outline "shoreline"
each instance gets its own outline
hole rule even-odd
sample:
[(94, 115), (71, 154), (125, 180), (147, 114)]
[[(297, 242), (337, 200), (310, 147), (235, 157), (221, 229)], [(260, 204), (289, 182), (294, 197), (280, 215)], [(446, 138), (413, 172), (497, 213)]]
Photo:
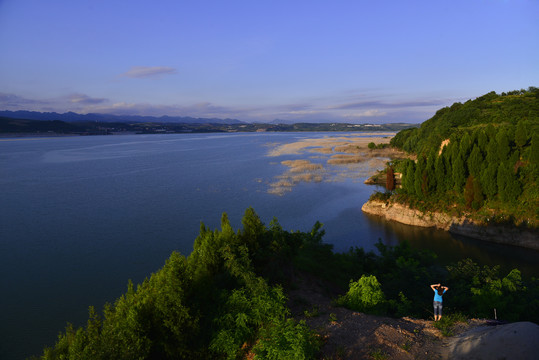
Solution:
[(536, 231), (503, 225), (485, 225), (476, 223), (472, 220), (465, 217), (455, 217), (444, 213), (432, 211), (427, 212), (423, 212), (398, 203), (383, 202), (378, 200), (369, 200), (362, 206), (361, 210), (366, 213), (383, 217), (388, 221), (395, 221), (403, 224), (422, 227), (428, 227), (441, 229), (454, 234), (490, 242), (521, 247), (539, 251), (539, 237)]

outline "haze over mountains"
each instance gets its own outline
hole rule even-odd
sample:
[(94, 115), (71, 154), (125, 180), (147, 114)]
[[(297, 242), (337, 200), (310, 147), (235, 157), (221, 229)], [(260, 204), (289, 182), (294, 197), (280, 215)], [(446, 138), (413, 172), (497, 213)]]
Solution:
[(236, 119), (200, 118), (173, 116), (162, 116), (158, 117), (150, 116), (126, 115), (98, 114), (99, 113), (80, 114), (72, 112), (63, 113), (27, 111), (22, 110), (16, 111), (9, 111), (0, 111), (0, 116), (18, 119), (38, 120), (49, 121), (60, 120), (66, 122), (86, 122), (90, 121), (95, 122), (135, 122), (139, 123), (146, 122), (169, 123), (178, 123), (199, 124), (203, 123), (222, 124), (242, 124), (242, 121)]

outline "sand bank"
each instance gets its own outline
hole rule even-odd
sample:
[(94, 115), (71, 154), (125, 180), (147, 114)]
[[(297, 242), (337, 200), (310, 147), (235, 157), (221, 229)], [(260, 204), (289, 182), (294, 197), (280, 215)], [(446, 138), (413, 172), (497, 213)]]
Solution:
[(355, 179), (359, 182), (361, 178), (366, 177), (376, 171), (384, 168), (386, 163), (390, 158), (394, 158), (399, 152), (393, 149), (369, 149), (368, 144), (372, 142), (376, 144), (387, 144), (396, 133), (363, 133), (361, 136), (357, 134), (334, 136), (327, 136), (323, 138), (305, 139), (292, 143), (282, 144), (269, 144), (268, 157), (286, 157), (290, 155), (290, 159), (282, 160), (278, 163), (287, 168), (282, 174), (274, 178), (270, 184), (268, 192), (273, 194), (280, 195), (292, 190), (294, 186), (302, 182), (341, 181), (345, 179)]

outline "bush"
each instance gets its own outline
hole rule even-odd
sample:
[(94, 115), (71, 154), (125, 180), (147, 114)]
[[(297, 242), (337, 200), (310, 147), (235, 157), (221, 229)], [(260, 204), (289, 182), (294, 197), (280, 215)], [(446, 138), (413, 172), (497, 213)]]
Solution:
[(301, 360), (314, 358), (319, 349), (320, 345), (318, 340), (311, 330), (307, 326), (304, 321), (298, 323), (292, 319), (288, 319), (279, 323), (263, 328), (260, 333), (260, 339), (254, 347), (255, 359), (271, 359), (278, 360), (282, 359)]
[(385, 297), (380, 284), (374, 275), (368, 275), (370, 276), (363, 275), (357, 282), (351, 281), (349, 287), (348, 293), (339, 299), (337, 303), (353, 310), (369, 313), (380, 314), (384, 314), (386, 304)]

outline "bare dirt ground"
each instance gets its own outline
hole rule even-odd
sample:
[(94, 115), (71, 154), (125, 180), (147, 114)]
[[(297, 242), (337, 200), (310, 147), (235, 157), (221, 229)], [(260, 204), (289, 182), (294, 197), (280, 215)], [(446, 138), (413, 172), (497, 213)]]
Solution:
[[(289, 293), (289, 306), (294, 317), (298, 320), (305, 320), (307, 324), (320, 335), (322, 346), (318, 359), (332, 359), (336, 360), (353, 359), (439, 359), (444, 360), (449, 358), (451, 339), (443, 337), (438, 329), (433, 326), (433, 321), (420, 319), (404, 318), (397, 319), (371, 315), (356, 312), (332, 305), (332, 300), (337, 294), (331, 286), (315, 278), (305, 275), (300, 275), (296, 280), (297, 287)], [(485, 325), (486, 320), (473, 320), (468, 323), (458, 324), (454, 331), (455, 335), (478, 326)]]

